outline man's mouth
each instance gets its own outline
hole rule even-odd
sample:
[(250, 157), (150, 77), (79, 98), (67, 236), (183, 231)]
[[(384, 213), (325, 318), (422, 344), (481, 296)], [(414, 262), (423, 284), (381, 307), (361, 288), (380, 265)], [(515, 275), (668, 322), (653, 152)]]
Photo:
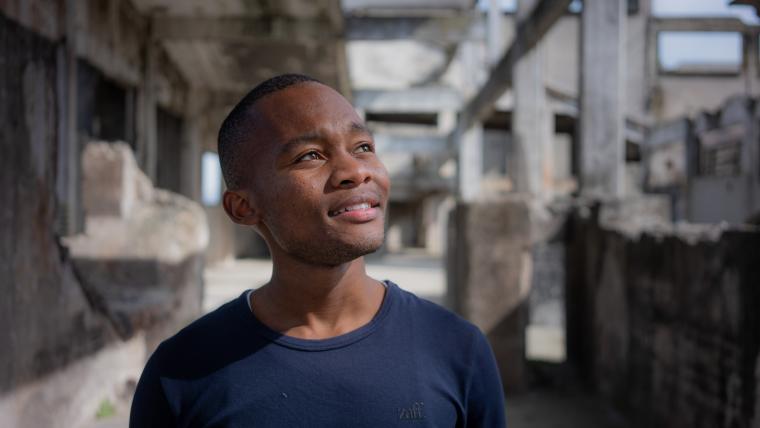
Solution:
[(364, 196), (356, 196), (347, 199), (333, 207), (333, 208), (327, 212), (330, 217), (342, 217), (351, 218), (355, 220), (366, 220), (374, 218), (379, 212), (380, 204), (378, 200), (379, 198)]
[(346, 212), (356, 211), (361, 210), (365, 210), (373, 207), (370, 203), (366, 202), (354, 205), (349, 206), (339, 210), (333, 211), (332, 211), (328, 214), (331, 216), (336, 216)]

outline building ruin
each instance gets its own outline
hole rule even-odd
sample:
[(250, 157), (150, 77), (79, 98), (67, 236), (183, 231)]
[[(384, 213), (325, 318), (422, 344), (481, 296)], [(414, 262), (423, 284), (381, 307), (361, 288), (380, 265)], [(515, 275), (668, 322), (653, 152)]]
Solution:
[[(756, 426), (760, 423), (758, 285), (757, 254), (760, 249), (760, 163), (757, 121), (759, 25), (728, 17), (665, 17), (654, 14), (654, 0), (585, 0), (581, 6), (569, 0), (521, 0), (505, 11), (497, 1), (447, 0), (242, 1), (109, 0), (15, 1), (0, 3), (2, 54), (0, 196), (5, 212), (0, 269), (6, 294), (0, 312), (7, 351), (0, 361), (0, 423), (4, 426), (82, 426), (101, 400), (127, 401), (144, 361), (157, 342), (200, 312), (202, 264), (266, 253), (255, 233), (229, 223), (217, 201), (204, 199), (202, 158), (214, 155), (219, 122), (236, 101), (257, 82), (282, 72), (305, 72), (338, 89), (352, 101), (372, 129), (393, 181), (387, 252), (415, 246), (446, 258), (450, 306), (478, 325), (491, 339), (508, 393), (526, 389), (531, 381), (531, 365), (525, 356), (533, 333), (561, 332), (562, 356), (597, 390), (641, 426)], [(675, 33), (732, 33), (741, 41), (738, 61), (718, 68), (691, 64), (672, 66), (662, 61), (662, 40)]]

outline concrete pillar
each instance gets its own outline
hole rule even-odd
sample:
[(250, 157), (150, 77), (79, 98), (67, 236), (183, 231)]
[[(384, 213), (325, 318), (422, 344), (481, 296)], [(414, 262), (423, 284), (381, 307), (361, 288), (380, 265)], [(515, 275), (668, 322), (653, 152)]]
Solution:
[(199, 126), (199, 115), (195, 114), (186, 116), (184, 121), (183, 138), (183, 144), (181, 148), (181, 172), (180, 193), (196, 201), (200, 201), (200, 176), (202, 144)]
[(457, 130), (458, 142), (458, 192), (461, 200), (466, 202), (473, 201), (479, 196), (481, 190), (483, 155), (483, 129), (481, 124), (477, 123), (467, 130)]
[(157, 131), (155, 85), (156, 87), (156, 52), (157, 46), (155, 41), (149, 38), (144, 51), (144, 72), (141, 86), (138, 91), (137, 139), (136, 146), (138, 163), (152, 181), (156, 183), (157, 173)]
[(488, 5), (487, 23), (488, 33), (487, 37), (488, 47), (488, 60), (490, 66), (494, 66), (500, 59), (503, 53), (504, 45), (503, 47), (502, 22), (501, 0), (489, 0)]
[(501, 199), (457, 204), (450, 216), (446, 255), (448, 299), (450, 307), (476, 325), (487, 335), (499, 365), (502, 381), (506, 391), (512, 392), (524, 389), (527, 381), (527, 367), (525, 363), (525, 327), (527, 322), (528, 298), (532, 273), (531, 247), (532, 235), (530, 202), (516, 195), (510, 195)]
[[(457, 170), (457, 180), (458, 194), (461, 201), (472, 201), (476, 199), (480, 192), (483, 169), (483, 141), (482, 124), (477, 123), (467, 128), (458, 127), (454, 135), (458, 155)], [(483, 65), (477, 54), (476, 42), (466, 41), (461, 45), (462, 59), (462, 91), (466, 98), (473, 95), (478, 88), (477, 74)]]
[(456, 126), (456, 111), (449, 110), (439, 111), (437, 117), (437, 128), (438, 132), (442, 135), (448, 134), (454, 130)]
[(624, 194), (625, 147), (624, 132), (625, 121), (624, 96), (626, 0), (586, 0), (583, 7), (581, 33), (580, 132), (580, 170), (581, 192), (592, 197), (611, 198), (621, 198)]
[(77, 126), (78, 93), (77, 88), (77, 57), (76, 48), (78, 27), (77, 0), (66, 0), (65, 5), (65, 40), (57, 52), (57, 59), (58, 79), (57, 83), (58, 115), (58, 168), (56, 182), (56, 191), (58, 200), (61, 205), (56, 228), (57, 232), (63, 235), (72, 235), (82, 231), (84, 227), (84, 221), (81, 205), (80, 170), (80, 144)]
[[(552, 149), (554, 121), (548, 105), (544, 80), (545, 56), (544, 43), (539, 41), (534, 48), (520, 59), (514, 68), (514, 103), (512, 128), (517, 162), (510, 162), (517, 167), (511, 177), (515, 184), (515, 191), (541, 197), (547, 197), (552, 186), (553, 170), (553, 154)], [(527, 17), (538, 2), (534, 0), (519, 0), (517, 16), (519, 20)]]
[(756, 34), (755, 35), (745, 34), (743, 40), (743, 70), (745, 78), (745, 93), (751, 95), (755, 96), (758, 86), (757, 82), (758, 70), (758, 38)]

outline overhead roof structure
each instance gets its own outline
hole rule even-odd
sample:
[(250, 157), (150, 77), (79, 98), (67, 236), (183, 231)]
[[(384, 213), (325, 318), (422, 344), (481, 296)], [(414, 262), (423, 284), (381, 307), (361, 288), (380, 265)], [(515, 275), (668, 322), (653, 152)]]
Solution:
[(343, 16), (339, 0), (221, 0), (210, 2), (203, 0), (132, 0), (139, 11), (151, 17), (151, 36), (165, 48), (168, 54), (193, 86), (231, 95), (230, 100), (262, 80), (287, 71), (308, 74), (348, 94), (349, 88), (343, 41)]

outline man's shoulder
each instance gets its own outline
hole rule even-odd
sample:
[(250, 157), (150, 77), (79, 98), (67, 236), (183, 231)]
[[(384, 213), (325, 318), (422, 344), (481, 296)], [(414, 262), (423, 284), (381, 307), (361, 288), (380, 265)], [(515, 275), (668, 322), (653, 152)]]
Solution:
[(160, 344), (151, 358), (155, 364), (167, 370), (181, 370), (186, 368), (182, 362), (186, 360), (188, 355), (193, 355), (192, 359), (196, 364), (201, 362), (210, 363), (209, 359), (215, 355), (233, 350), (240, 341), (240, 334), (243, 330), (246, 319), (241, 315), (245, 315), (241, 308), (243, 297), (239, 297), (224, 304), (215, 310), (200, 317)]
[(460, 340), (467, 338), (471, 339), (482, 336), (480, 329), (472, 323), (445, 307), (418, 296), (411, 292), (405, 290), (394, 283), (394, 285), (399, 288), (400, 299), (403, 303), (402, 310), (407, 311), (409, 316), (413, 317), (415, 323), (420, 325), (424, 328), (428, 328), (440, 332), (445, 332), (445, 335)]

